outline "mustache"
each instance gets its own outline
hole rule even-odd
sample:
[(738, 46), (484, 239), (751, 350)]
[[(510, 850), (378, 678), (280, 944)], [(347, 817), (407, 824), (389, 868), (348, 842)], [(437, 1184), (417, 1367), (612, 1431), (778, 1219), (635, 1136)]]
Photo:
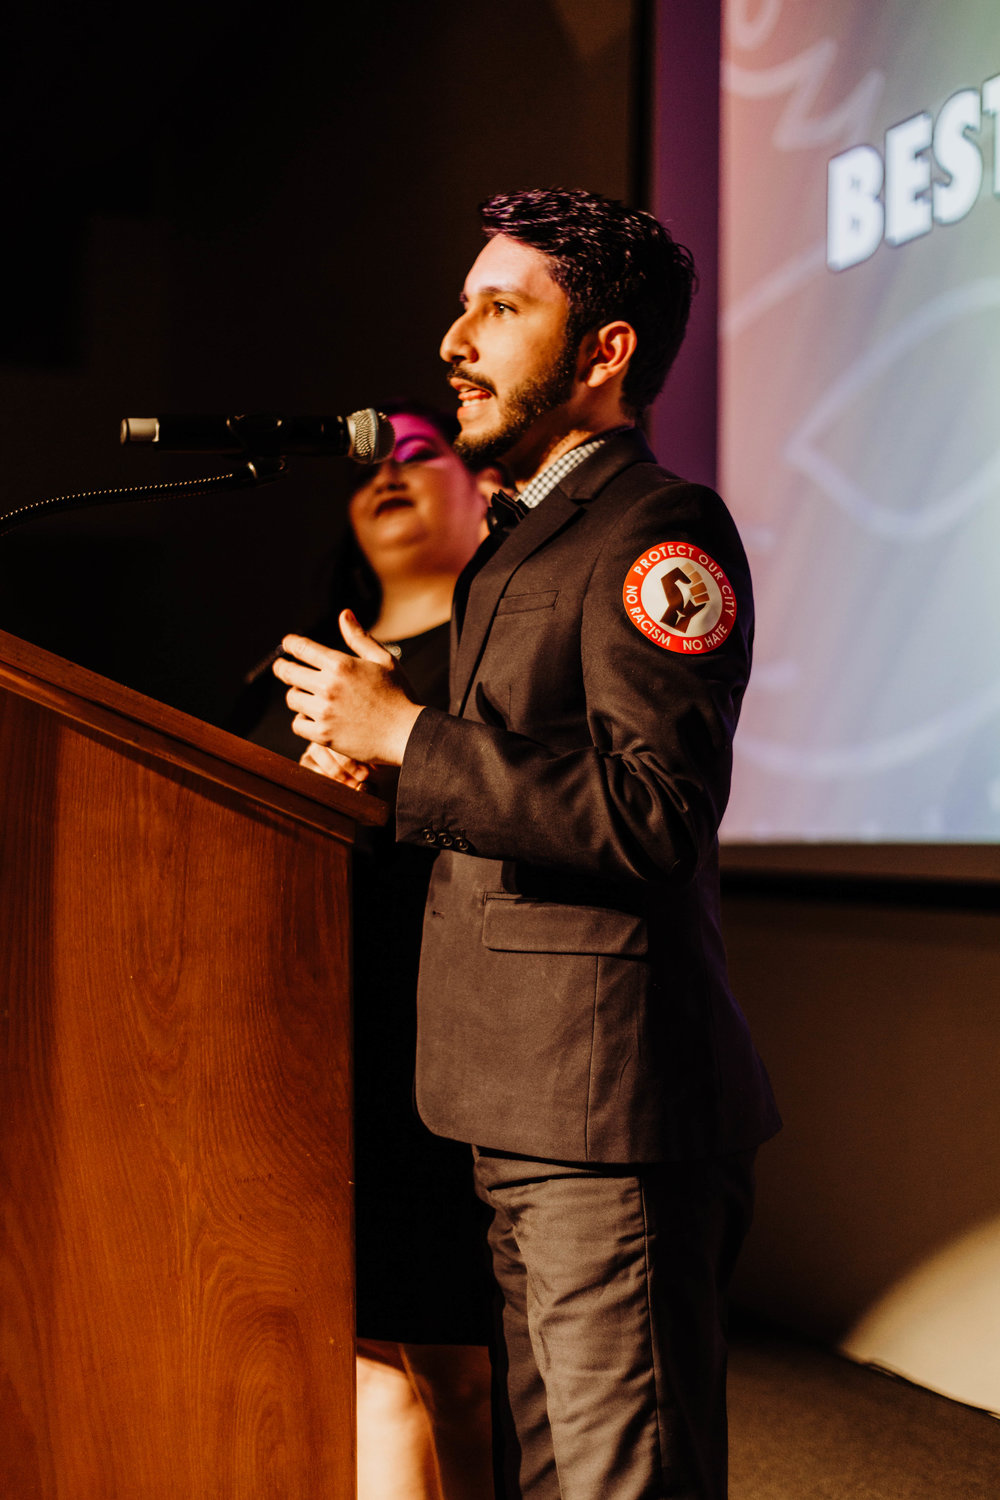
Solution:
[(473, 374), (457, 363), (452, 365), (446, 377), (446, 380), (459, 379), (471, 386), (481, 389), (490, 394), (496, 396), (497, 392), (493, 383), (486, 377)]

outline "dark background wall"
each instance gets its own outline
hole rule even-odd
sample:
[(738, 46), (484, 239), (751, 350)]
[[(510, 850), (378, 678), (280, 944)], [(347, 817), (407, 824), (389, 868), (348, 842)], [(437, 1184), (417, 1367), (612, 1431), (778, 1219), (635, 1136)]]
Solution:
[[(316, 1), (264, 12), (230, 3), (138, 10), (120, 5), (64, 6), (46, 0), (14, 18), (5, 195), (14, 268), (0, 340), (3, 511), (48, 495), (218, 472), (225, 463), (118, 448), (119, 418), (177, 410), (346, 412), (402, 392), (453, 403), (436, 352), (480, 240), (475, 205), (495, 189), (564, 182), (627, 197), (632, 167), (634, 17), (629, 0), (411, 5), (394, 0), (344, 11)], [(300, 460), (278, 485), (247, 495), (100, 510), (33, 523), (0, 542), (0, 625), (202, 716), (220, 718), (240, 676), (294, 620), (342, 514), (343, 460)]]
[[(789, 1325), (830, 1341), (841, 1341), (864, 1315), (872, 1315), (910, 1276), (930, 1274), (933, 1260), (968, 1243), (982, 1262), (985, 1253), (975, 1234), (991, 1245), (989, 1279), (976, 1285), (974, 1255), (963, 1272), (959, 1258), (915, 1300), (906, 1342), (921, 1355), (904, 1373), (931, 1384), (938, 1359), (962, 1370), (961, 1344), (980, 1324), (995, 1328), (1000, 1294), (1000, 925), (996, 887), (908, 883), (792, 880), (774, 887), (741, 877), (725, 891), (725, 928), (734, 985), (747, 1011), (779, 1096), (786, 1128), (760, 1153), (758, 1217), (739, 1271), (739, 1299)], [(983, 1382), (952, 1393), (985, 1404)], [(1000, 1407), (995, 1361), (990, 1406)]]
[[(60, 493), (213, 472), (216, 463), (118, 448), (119, 418), (174, 410), (348, 411), (401, 392), (449, 401), (436, 351), (479, 239), (474, 205), (496, 188), (560, 182), (631, 197), (651, 159), (693, 195), (715, 111), (702, 94), (692, 110), (684, 46), (698, 46), (702, 80), (713, 78), (718, 12), (691, 28), (686, 7), (656, 6), (678, 48), (659, 107), (656, 153), (644, 136), (642, 43), (650, 8), (622, 0), (510, 0), (505, 5), (389, 0), (342, 14), (319, 2), (284, 8), (266, 23), (235, 2), (144, 12), (120, 5), (58, 5), (51, 0), (14, 15), (7, 55), (4, 188), (9, 273), (0, 336), (1, 510)], [(995, 1211), (1000, 1170), (995, 1122), (1000, 1050), (1000, 934), (994, 890), (947, 887), (765, 886), (744, 881), (727, 891), (726, 923), (735, 979), (776, 1081), (787, 1128), (762, 1156), (760, 1209), (739, 1285), (744, 1301), (833, 1339), (910, 1267)], [(211, 720), (225, 717), (241, 675), (288, 626), (308, 617), (320, 559), (343, 521), (341, 461), (300, 459), (278, 484), (244, 495), (102, 509), (37, 521), (0, 541), (0, 626)], [(673, 380), (654, 428), (663, 461), (672, 462), (707, 403), (690, 397), (691, 381), (714, 382), (711, 331)], [(675, 208), (677, 237), (705, 232), (704, 202)], [(710, 161), (703, 190), (714, 201)]]

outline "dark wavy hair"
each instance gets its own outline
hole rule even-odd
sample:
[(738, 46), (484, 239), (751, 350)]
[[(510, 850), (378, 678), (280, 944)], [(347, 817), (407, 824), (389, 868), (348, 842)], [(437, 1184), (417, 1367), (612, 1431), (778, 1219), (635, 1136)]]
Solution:
[(651, 213), (627, 208), (622, 202), (581, 190), (559, 189), (532, 189), (493, 196), (479, 207), (482, 225), (488, 239), (502, 234), (544, 254), (551, 263), (551, 276), (569, 299), (567, 342), (574, 351), (586, 333), (619, 317), (631, 324), (637, 334), (637, 346), (623, 384), (623, 400), (638, 418), (659, 393), (684, 337), (697, 278), (692, 256)]

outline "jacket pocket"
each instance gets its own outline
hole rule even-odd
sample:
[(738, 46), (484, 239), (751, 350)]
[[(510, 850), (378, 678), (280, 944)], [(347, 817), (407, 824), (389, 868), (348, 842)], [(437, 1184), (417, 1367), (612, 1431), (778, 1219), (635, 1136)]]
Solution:
[(518, 952), (615, 955), (640, 958), (649, 951), (646, 925), (643, 917), (606, 908), (531, 901), (514, 896), (488, 895), (484, 899), (483, 943), (490, 950)]
[(497, 603), (496, 615), (545, 609), (553, 609), (558, 596), (558, 590), (539, 592), (503, 595)]

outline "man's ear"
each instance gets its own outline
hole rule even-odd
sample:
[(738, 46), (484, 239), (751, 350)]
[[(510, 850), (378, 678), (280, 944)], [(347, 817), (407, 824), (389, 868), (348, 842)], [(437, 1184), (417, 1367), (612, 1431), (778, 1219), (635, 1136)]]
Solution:
[(623, 320), (616, 320), (591, 331), (581, 342), (578, 375), (592, 388), (597, 388), (616, 378), (623, 379), (637, 346), (637, 336), (632, 325)]

